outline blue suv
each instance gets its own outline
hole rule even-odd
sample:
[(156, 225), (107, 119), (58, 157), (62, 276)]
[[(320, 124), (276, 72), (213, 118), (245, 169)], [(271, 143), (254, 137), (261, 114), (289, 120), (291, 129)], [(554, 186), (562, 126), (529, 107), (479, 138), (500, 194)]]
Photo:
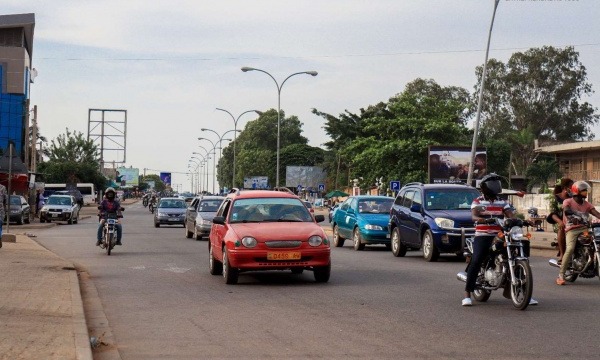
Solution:
[(463, 237), (474, 236), (474, 223), (471, 216), (471, 202), (481, 194), (474, 188), (458, 184), (433, 184), (409, 183), (400, 190), (391, 209), (388, 228), (391, 239), (391, 250), (395, 257), (404, 257), (407, 251), (423, 249), (424, 260), (431, 262), (436, 261), (441, 253), (454, 253), (462, 257), (463, 247)]

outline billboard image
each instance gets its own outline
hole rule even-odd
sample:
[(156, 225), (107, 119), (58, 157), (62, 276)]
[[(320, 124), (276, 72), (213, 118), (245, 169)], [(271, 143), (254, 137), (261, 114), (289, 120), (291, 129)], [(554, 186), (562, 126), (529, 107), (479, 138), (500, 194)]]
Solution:
[(268, 189), (268, 177), (264, 176), (255, 176), (253, 177), (245, 177), (244, 180), (244, 189)]
[(116, 169), (116, 182), (119, 186), (124, 187), (128, 187), (139, 186), (139, 169), (135, 168), (127, 168), (121, 167)]
[[(428, 163), (429, 175), (429, 183), (466, 183), (468, 176), (469, 166), (471, 155), (471, 147), (434, 146), (429, 146), (429, 153)], [(487, 156), (485, 148), (476, 148), (472, 179), (476, 180), (480, 179), (487, 174)]]
[(169, 172), (160, 172), (160, 178), (166, 186), (170, 187), (171, 185), (171, 173)]
[(286, 166), (286, 175), (285, 186), (287, 187), (294, 188), (301, 187), (310, 191), (318, 191), (319, 184), (325, 184), (327, 174), (321, 167), (313, 166)]

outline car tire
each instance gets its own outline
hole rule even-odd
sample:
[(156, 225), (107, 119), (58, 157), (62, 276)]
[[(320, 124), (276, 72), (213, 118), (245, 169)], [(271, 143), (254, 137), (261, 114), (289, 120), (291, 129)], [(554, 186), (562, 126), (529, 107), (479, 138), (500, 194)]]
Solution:
[(359, 251), (364, 250), (365, 246), (364, 242), (363, 244), (362, 242), (362, 238), (358, 227), (356, 227), (353, 232), (353, 247), (355, 251)]
[(27, 217), (25, 221), (26, 224), (30, 224), (31, 222), (31, 214), (29, 211), (27, 214)]
[(432, 231), (428, 229), (424, 232), (422, 240), (423, 258), (428, 262), (436, 262), (439, 256), (439, 251), (434, 243)]
[(339, 227), (336, 225), (334, 225), (333, 230), (333, 243), (335, 247), (343, 247), (345, 240), (345, 239), (340, 236), (339, 233)]
[(321, 283), (328, 282), (330, 278), (331, 268), (331, 263), (328, 264), (328, 265), (320, 267), (315, 267), (313, 270), (313, 274), (316, 282)]
[(392, 252), (395, 257), (403, 257), (406, 255), (407, 249), (406, 245), (402, 243), (400, 235), (399, 227), (398, 229), (397, 227), (393, 229), (391, 239), (391, 248)]
[(223, 248), (223, 271), (222, 273), (225, 283), (230, 285), (237, 284), (239, 275), (238, 270), (230, 265), (228, 258), (227, 249), (225, 245)]
[(215, 258), (213, 253), (212, 244), (208, 243), (209, 253), (209, 270), (211, 275), (221, 275), (223, 271), (223, 264)]
[(17, 221), (18, 226), (19, 225), (23, 225), (24, 223), (24, 215), (22, 212), (21, 215)]
[[(192, 232), (188, 230), (187, 225), (184, 225), (185, 229), (185, 237), (189, 239), (192, 238), (193, 234)], [(195, 224), (194, 225), (195, 227)]]

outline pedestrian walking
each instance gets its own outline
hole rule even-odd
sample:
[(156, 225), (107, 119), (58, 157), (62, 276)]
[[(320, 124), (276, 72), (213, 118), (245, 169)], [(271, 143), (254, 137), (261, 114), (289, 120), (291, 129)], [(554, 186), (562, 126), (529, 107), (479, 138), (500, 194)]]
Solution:
[(35, 212), (35, 217), (38, 217), (41, 209), (45, 204), (45, 202), (41, 189), (38, 189), (36, 194), (35, 207), (36, 205)]
[(2, 240), (1, 242), (2, 234), (2, 230), (4, 219), (6, 215), (7, 201), (7, 192), (6, 187), (0, 184), (0, 248), (2, 245)]

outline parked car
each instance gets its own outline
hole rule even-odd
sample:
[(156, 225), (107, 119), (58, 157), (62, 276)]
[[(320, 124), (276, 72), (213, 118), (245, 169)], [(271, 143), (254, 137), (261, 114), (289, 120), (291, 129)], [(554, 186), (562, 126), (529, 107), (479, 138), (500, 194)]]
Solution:
[(364, 195), (362, 196), (352, 196), (346, 199), (335, 212), (332, 218), (333, 236), (333, 244), (337, 247), (342, 247), (346, 239), (352, 239), (354, 250), (363, 250), (366, 244), (383, 244), (390, 248), (390, 239), (387, 227), (389, 222), (390, 214), (390, 210), (394, 199), (386, 196), (374, 196)]
[(75, 190), (59, 190), (54, 192), (53, 194), (60, 195), (69, 195), (73, 196), (76, 200), (76, 201), (80, 208), (84, 206), (84, 198), (82, 194), (79, 190), (73, 189)]
[(154, 226), (158, 228), (162, 225), (183, 225), (185, 228), (185, 217), (187, 206), (185, 200), (177, 197), (164, 197), (159, 200), (156, 210), (154, 212)]
[(30, 223), (31, 219), (31, 213), (30, 206), (27, 201), (23, 196), (17, 195), (10, 195), (10, 202), (9, 211), (7, 215), (10, 222), (15, 222), (20, 225), (24, 223)]
[(471, 202), (481, 194), (475, 189), (466, 185), (454, 184), (433, 184), (411, 183), (405, 186), (399, 191), (391, 210), (389, 228), (391, 239), (391, 250), (395, 256), (404, 256), (408, 250), (416, 250), (423, 249), (423, 255), (426, 261), (436, 261), (441, 253), (453, 253), (462, 257), (463, 247), (463, 237), (473, 236), (475, 229), (471, 214)]
[(197, 240), (201, 240), (203, 236), (208, 236), (212, 225), (212, 221), (219, 207), (224, 199), (224, 197), (218, 196), (201, 196), (203, 197), (198, 197), (192, 200), (190, 206), (187, 208), (185, 216), (185, 233), (187, 238), (191, 238), (193, 237)]
[(308, 201), (302, 201), (307, 208), (311, 214), (314, 214), (314, 208), (312, 204)]
[(40, 223), (55, 221), (67, 221), (69, 224), (78, 223), (79, 219), (79, 212), (80, 208), (75, 198), (70, 195), (58, 195), (54, 194), (49, 196), (47, 201), (40, 211)]
[(331, 262), (329, 241), (324, 231), (317, 223), (325, 220), (323, 215), (311, 216), (308, 210), (296, 195), (283, 191), (250, 190), (248, 191), (236, 191), (227, 195), (217, 212), (210, 232), (209, 253), (209, 272), (214, 275), (222, 274), (226, 284), (234, 284), (238, 282), (239, 274), (246, 271), (290, 270), (295, 274), (300, 274), (305, 270), (313, 271), (316, 282), (326, 282), (330, 279)]

